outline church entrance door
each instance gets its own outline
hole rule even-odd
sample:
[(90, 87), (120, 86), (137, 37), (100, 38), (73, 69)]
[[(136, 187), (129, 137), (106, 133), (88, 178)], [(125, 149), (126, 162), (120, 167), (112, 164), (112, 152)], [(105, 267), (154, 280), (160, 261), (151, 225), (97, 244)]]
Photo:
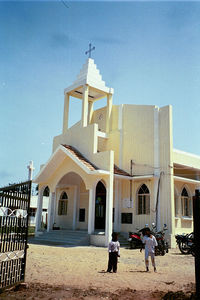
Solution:
[(97, 183), (96, 189), (95, 206), (95, 229), (104, 229), (105, 231), (105, 224), (106, 206), (106, 189), (103, 183), (101, 181)]

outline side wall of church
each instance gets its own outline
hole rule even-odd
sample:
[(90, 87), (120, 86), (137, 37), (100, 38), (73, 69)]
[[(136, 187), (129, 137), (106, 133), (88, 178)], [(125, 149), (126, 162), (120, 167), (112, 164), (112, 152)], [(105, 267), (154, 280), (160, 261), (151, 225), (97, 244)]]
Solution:
[(153, 174), (154, 152), (154, 106), (128, 105), (123, 105), (122, 120), (122, 140), (120, 146), (120, 154), (122, 163), (121, 167), (128, 172), (130, 172), (130, 163), (133, 159), (133, 175), (146, 175)]
[[(130, 182), (128, 181), (123, 181), (122, 184), (122, 192), (121, 196), (120, 209), (121, 213), (132, 213), (132, 224), (121, 224), (121, 232), (137, 231), (137, 228), (142, 229), (147, 223), (150, 227), (153, 221), (154, 223), (155, 221), (155, 214), (154, 193), (154, 181), (152, 180), (143, 180), (141, 181), (137, 181), (133, 182), (132, 189), (132, 203), (131, 205), (130, 202)], [(139, 188), (144, 184), (148, 187), (150, 194), (150, 213), (148, 214), (138, 214), (138, 200), (137, 195)], [(129, 205), (130, 204), (130, 208)]]

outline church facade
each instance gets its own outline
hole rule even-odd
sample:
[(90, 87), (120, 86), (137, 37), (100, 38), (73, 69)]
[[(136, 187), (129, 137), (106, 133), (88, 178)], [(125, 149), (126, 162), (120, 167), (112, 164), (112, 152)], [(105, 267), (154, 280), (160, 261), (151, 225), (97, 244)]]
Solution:
[[(143, 227), (147, 224), (156, 223), (157, 229), (162, 228), (165, 223), (168, 227), (167, 236), (172, 247), (175, 245), (175, 234), (191, 232), (193, 228), (192, 207), (192, 198), (196, 188), (200, 186), (200, 156), (173, 149), (172, 116), (172, 106), (161, 107), (142, 105), (113, 105), (112, 101), (114, 92), (112, 88), (107, 87), (100, 74), (93, 59), (89, 58), (83, 66), (77, 78), (73, 84), (64, 90), (64, 112), (62, 133), (54, 138), (52, 155), (34, 179), (39, 185), (36, 222), (36, 234), (40, 231), (41, 223), (43, 192), (47, 185), (50, 190), (50, 197), (48, 211), (48, 231), (52, 230), (54, 226), (62, 229), (87, 230), (90, 237), (91, 244), (100, 245), (107, 245), (111, 237), (112, 231), (127, 233)], [(82, 116), (80, 121), (71, 127), (68, 127), (69, 109), (69, 102), (78, 97), (82, 103)], [(107, 98), (107, 105), (97, 110), (93, 109), (94, 102), (99, 100)]]

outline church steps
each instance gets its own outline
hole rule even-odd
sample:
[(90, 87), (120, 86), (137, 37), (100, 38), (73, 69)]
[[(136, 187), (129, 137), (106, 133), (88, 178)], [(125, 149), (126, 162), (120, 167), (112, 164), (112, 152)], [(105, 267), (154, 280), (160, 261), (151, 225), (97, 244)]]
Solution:
[(30, 243), (50, 245), (57, 245), (70, 246), (74, 246), (89, 245), (89, 236), (87, 232), (88, 231), (82, 231), (64, 230), (55, 230), (57, 231), (44, 232), (40, 235), (28, 240)]

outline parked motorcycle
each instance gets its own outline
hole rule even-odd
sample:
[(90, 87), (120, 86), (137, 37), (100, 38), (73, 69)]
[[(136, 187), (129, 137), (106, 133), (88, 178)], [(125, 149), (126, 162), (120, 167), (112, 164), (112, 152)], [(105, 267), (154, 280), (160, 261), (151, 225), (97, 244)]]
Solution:
[(142, 242), (143, 235), (145, 234), (145, 229), (147, 228), (147, 224), (146, 223), (145, 227), (139, 230), (138, 228), (135, 228), (139, 231), (135, 232), (129, 232), (129, 236), (128, 240), (130, 247), (130, 249), (134, 249), (144, 247), (143, 243)]
[(193, 232), (189, 234), (175, 235), (177, 245), (178, 245), (180, 251), (184, 254), (193, 254), (191, 255), (195, 256), (194, 245), (194, 234)]
[(155, 249), (155, 255), (160, 255), (164, 256), (165, 254), (169, 252), (169, 247), (168, 243), (165, 239), (165, 231), (168, 229), (166, 224), (165, 223), (162, 230), (157, 232), (156, 230), (156, 226), (153, 222), (152, 224), (152, 233), (155, 237), (157, 241), (158, 245)]

